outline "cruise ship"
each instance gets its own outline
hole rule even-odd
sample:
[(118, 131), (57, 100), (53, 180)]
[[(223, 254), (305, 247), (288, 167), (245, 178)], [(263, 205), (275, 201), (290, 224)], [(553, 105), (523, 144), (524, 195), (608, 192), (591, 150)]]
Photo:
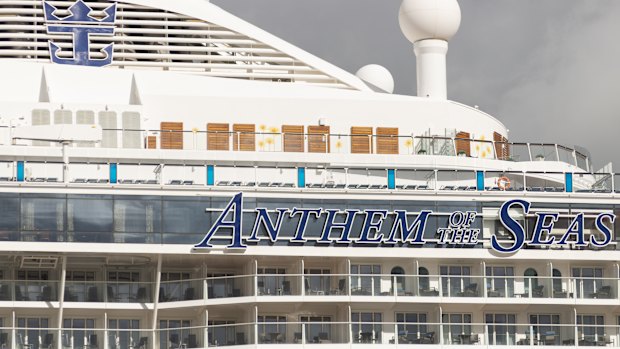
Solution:
[(392, 39), (412, 42), (411, 62), (417, 67), (417, 96), (394, 95), (394, 79), (387, 69), (371, 64), (352, 74), (244, 21), (206, 0), (0, 0), (0, 348), (30, 349), (307, 348), (422, 348), (543, 346), (555, 347), (620, 346), (620, 255), (618, 250), (620, 178), (610, 167), (596, 168), (583, 148), (547, 143), (525, 143), (509, 138), (507, 126), (484, 111), (448, 100), (446, 77), (448, 44), (459, 28), (462, 14), (456, 0), (403, 0), (398, 17), (404, 36)]

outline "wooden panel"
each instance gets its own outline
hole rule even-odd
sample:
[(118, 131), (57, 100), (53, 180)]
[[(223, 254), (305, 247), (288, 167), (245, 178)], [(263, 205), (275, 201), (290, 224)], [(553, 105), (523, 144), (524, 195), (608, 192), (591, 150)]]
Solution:
[(304, 152), (304, 126), (284, 125), (283, 124), (282, 128), (284, 147), (284, 152)]
[(256, 128), (254, 124), (233, 124), (233, 150), (238, 151), (256, 151)]
[(145, 143), (146, 149), (156, 149), (157, 147), (157, 137), (155, 136), (148, 136), (146, 137), (146, 141)]
[(377, 128), (377, 154), (399, 154), (399, 140), (398, 136), (399, 130), (398, 128)]
[(313, 153), (330, 153), (330, 141), (329, 137), (330, 131), (330, 126), (308, 126), (308, 152)]
[(372, 138), (373, 131), (372, 127), (351, 127), (351, 152), (355, 154), (368, 154), (372, 153), (373, 136)]
[(213, 150), (226, 151), (230, 150), (230, 143), (229, 124), (223, 123), (208, 123), (207, 126), (208, 135), (207, 133), (207, 150)]
[(510, 157), (510, 146), (509, 146), (507, 138), (496, 132), (494, 132), (495, 150), (497, 159), (502, 160), (508, 160)]
[(183, 123), (175, 122), (161, 122), (161, 149), (183, 149)]
[(464, 132), (460, 132), (456, 134), (456, 137), (455, 144), (456, 148), (457, 156), (464, 156), (462, 155), (469, 157), (471, 156), (471, 143), (470, 139), (471, 137), (470, 133)]

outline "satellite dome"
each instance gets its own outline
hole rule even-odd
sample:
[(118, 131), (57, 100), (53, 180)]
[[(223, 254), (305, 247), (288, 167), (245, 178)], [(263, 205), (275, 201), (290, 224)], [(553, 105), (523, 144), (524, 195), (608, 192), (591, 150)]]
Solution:
[(361, 68), (357, 71), (356, 76), (371, 86), (371, 87), (380, 89), (382, 92), (393, 93), (394, 91), (394, 80), (392, 75), (389, 70), (382, 66), (375, 64), (370, 64)]
[(461, 14), (460, 7), (457, 0), (404, 0), (401, 5), (399, 13), (399, 21), (401, 29), (405, 36), (413, 43), (426, 39), (438, 39), (448, 41), (456, 34), (460, 26), (461, 20)]

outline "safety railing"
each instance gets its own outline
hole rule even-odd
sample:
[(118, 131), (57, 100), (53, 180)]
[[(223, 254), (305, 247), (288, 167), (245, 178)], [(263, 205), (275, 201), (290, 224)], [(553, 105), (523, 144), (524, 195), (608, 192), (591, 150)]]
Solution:
[[(499, 299), (503, 298), (566, 299), (574, 302), (585, 299), (608, 300), (618, 301), (619, 297), (618, 288), (620, 278), (590, 277), (556, 277), (538, 276), (534, 277), (497, 275), (484, 276), (468, 275), (392, 275), (370, 274), (255, 274), (162, 282), (158, 285), (152, 282), (65, 281), (64, 302), (154, 303), (154, 290), (158, 287), (158, 303), (245, 297), (279, 297), (294, 296), (317, 297), (399, 297), (486, 298)], [(0, 301), (58, 301), (59, 281), (18, 281), (2, 280), (0, 284)]]
[[(115, 163), (102, 164), (69, 162), (65, 180), (62, 163), (52, 162), (6, 161), (0, 163), (0, 185), (17, 183), (36, 186), (63, 185), (86, 186), (112, 186), (125, 187), (132, 186), (158, 188), (165, 187), (190, 188), (207, 187), (225, 189), (287, 190), (292, 189), (365, 191), (398, 191), (402, 192), (425, 191), (457, 192), (492, 191), (555, 193), (582, 193), (611, 194), (620, 192), (620, 175), (609, 173), (576, 173), (529, 171), (493, 171), (418, 169), (321, 167), (254, 166), (149, 164)], [(74, 240), (78, 241), (83, 237), (75, 235)], [(33, 239), (44, 238), (33, 235)]]
[[(106, 129), (102, 129), (106, 137), (121, 140), (125, 138), (144, 140), (141, 142), (124, 142), (106, 143), (105, 147), (112, 148), (122, 147), (129, 148), (161, 149), (166, 150), (275, 152), (294, 153), (317, 153), (360, 154), (456, 156), (521, 162), (528, 161), (560, 161), (572, 164), (586, 171), (591, 171), (588, 157), (576, 150), (562, 145), (534, 143), (519, 143), (441, 136), (424, 136), (393, 134), (374, 134), (360, 135), (329, 133), (283, 133), (277, 127), (256, 132), (246, 132), (186, 130)], [(49, 143), (23, 140), (18, 140), (20, 144), (49, 146)], [(85, 147), (90, 145), (81, 143), (75, 146)], [(105, 146), (92, 143), (90, 146), (101, 147)]]
[(176, 328), (160, 328), (155, 330), (133, 329), (96, 328), (91, 324), (82, 328), (62, 328), (6, 327), (0, 328), (0, 346), (21, 348), (56, 348), (60, 337), (60, 347), (69, 348), (149, 349), (156, 348), (183, 348), (192, 349), (212, 347), (270, 345), (322, 345), (327, 348), (334, 345), (398, 345), (455, 346), (508, 347), (539, 346), (562, 347), (619, 347), (620, 325), (603, 325), (591, 320), (597, 317), (578, 315), (560, 324), (553, 321), (526, 324), (515, 322), (515, 314), (486, 314), (486, 323), (464, 322), (461, 314), (445, 314), (442, 322), (386, 322), (374, 313), (351, 313), (351, 322), (323, 321), (290, 322), (283, 318), (278, 321), (276, 316), (258, 316), (259, 321), (250, 323), (230, 323)]

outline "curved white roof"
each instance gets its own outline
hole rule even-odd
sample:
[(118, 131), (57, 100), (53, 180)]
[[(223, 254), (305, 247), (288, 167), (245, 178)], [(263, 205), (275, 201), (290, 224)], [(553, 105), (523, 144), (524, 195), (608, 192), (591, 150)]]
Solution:
[[(357, 77), (286, 42), (250, 24), (204, 0), (169, 1), (165, 0), (117, 0), (118, 6), (114, 38), (91, 36), (91, 58), (102, 58), (104, 54), (99, 51), (113, 41), (115, 45), (112, 66), (133, 69), (166, 70), (185, 72), (198, 75), (278, 82), (291, 82), (368, 91), (368, 87)], [(51, 35), (47, 33), (42, 2), (38, 0), (4, 1), (0, 21), (0, 58), (26, 59), (49, 63), (50, 57), (48, 44), (50, 40), (61, 47), (60, 56), (66, 58), (71, 57), (73, 44), (70, 35)], [(85, 2), (96, 11), (101, 11), (110, 5), (110, 1), (98, 0)], [(59, 12), (65, 12), (75, 2), (71, 1), (53, 1)]]

